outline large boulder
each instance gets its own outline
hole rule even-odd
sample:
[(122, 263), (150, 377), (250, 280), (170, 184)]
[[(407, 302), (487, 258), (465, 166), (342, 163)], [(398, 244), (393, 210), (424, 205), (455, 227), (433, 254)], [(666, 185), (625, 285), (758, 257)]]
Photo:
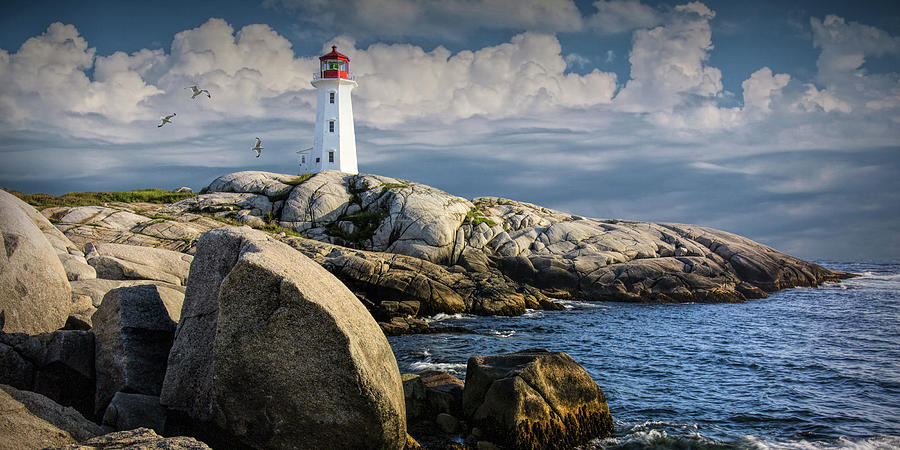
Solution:
[(193, 438), (184, 436), (168, 437), (162, 437), (151, 429), (142, 427), (131, 430), (114, 432), (88, 439), (80, 444), (73, 444), (60, 448), (60, 450), (81, 450), (114, 449), (153, 450), (210, 450), (209, 446)]
[(160, 403), (196, 422), (213, 424), (245, 445), (260, 448), (327, 448), (339, 443), (346, 448), (401, 448), (406, 440), (404, 399), (400, 375), (391, 349), (374, 320), (359, 301), (343, 284), (314, 262), (262, 232), (245, 228), (227, 227), (210, 231), (200, 238), (187, 287), (183, 313), (169, 360)]
[(206, 191), (211, 192), (251, 193), (264, 195), (273, 199), (283, 199), (287, 197), (293, 187), (293, 182), (298, 178), (295, 176), (259, 171), (243, 171), (223, 175), (215, 179), (207, 186)]
[(101, 433), (100, 427), (86, 419), (72, 408), (60, 406), (48, 398), (36, 393), (19, 390), (7, 385), (0, 384), (0, 449), (4, 450), (55, 447), (70, 444), (96, 436)]
[(95, 412), (101, 416), (115, 393), (121, 391), (156, 396), (160, 394), (169, 352), (173, 343), (177, 317), (180, 312), (181, 304), (166, 304), (155, 285), (139, 285), (114, 289), (107, 293), (93, 318), (96, 346), (96, 389)]
[(323, 171), (310, 178), (292, 190), (282, 209), (281, 221), (291, 223), (299, 230), (303, 230), (323, 226), (336, 220), (339, 216), (352, 214), (359, 211), (358, 205), (351, 205), (352, 195), (349, 188), (349, 180), (352, 175), (336, 171)]
[(182, 286), (187, 279), (193, 257), (179, 252), (164, 249), (111, 243), (100, 243), (95, 245), (88, 245), (87, 262), (95, 268), (98, 278), (119, 280), (128, 279), (142, 279), (155, 280)]
[(0, 277), (0, 330), (8, 332), (21, 332), (32, 334), (55, 331), (64, 325), (70, 310), (71, 290), (64, 267), (57, 256), (57, 252), (41, 230), (54, 227), (32, 207), (6, 191), (0, 190)]
[(495, 443), (507, 448), (526, 449), (563, 449), (578, 446), (594, 438), (608, 436), (613, 430), (613, 424), (604, 394), (587, 372), (566, 353), (549, 351), (542, 349), (532, 349), (509, 354), (471, 357), (468, 361), (463, 399), (463, 409), (471, 426), (479, 428), (482, 436), (488, 436)]

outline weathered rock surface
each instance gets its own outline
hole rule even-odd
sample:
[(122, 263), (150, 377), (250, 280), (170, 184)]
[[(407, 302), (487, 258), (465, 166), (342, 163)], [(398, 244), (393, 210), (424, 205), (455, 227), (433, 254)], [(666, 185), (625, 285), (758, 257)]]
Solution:
[(522, 449), (555, 449), (572, 448), (594, 438), (608, 436), (613, 430), (613, 424), (604, 394), (585, 370), (567, 354), (539, 349), (532, 349), (509, 354), (490, 356), (476, 356), (469, 359), (463, 396), (463, 409), (472, 426), (482, 430), (482, 436), (489, 437), (491, 441), (504, 447)]
[[(176, 251), (191, 251), (195, 240), (204, 232), (223, 225), (219, 221), (197, 214), (167, 211), (162, 205), (142, 203), (129, 204), (113, 203), (106, 206), (54, 207), (45, 209), (40, 212), (46, 217), (74, 243), (81, 246), (91, 243), (112, 243), (151, 247), (158, 247)], [(154, 215), (154, 219), (136, 212)]]
[[(762, 297), (773, 290), (794, 286), (809, 286), (839, 279), (845, 276), (727, 232), (690, 225), (590, 219), (506, 199), (484, 197), (469, 201), (417, 183), (374, 175), (320, 172), (292, 190), (280, 217), (282, 226), (290, 226), (316, 240), (367, 250), (407, 255), (449, 267), (460, 264), (465, 270), (494, 278), (504, 276), (553, 296), (594, 300), (685, 302), (733, 302)], [(480, 314), (521, 314), (522, 301), (493, 310), (498, 304), (490, 300)], [(501, 295), (508, 295), (508, 290), (500, 289)]]
[[(664, 302), (733, 302), (762, 297), (779, 288), (814, 285), (848, 276), (795, 258), (733, 234), (699, 226), (584, 218), (530, 204), (491, 197), (465, 200), (413, 182), (371, 175), (321, 172), (290, 189), (285, 182), (274, 191), (265, 187), (273, 179), (296, 181), (294, 176), (260, 175), (265, 182), (235, 181), (245, 178), (242, 173), (226, 175), (207, 189), (213, 196), (227, 190), (229, 194), (266, 197), (282, 226), (292, 227), (311, 239), (301, 239), (283, 234), (278, 237), (328, 269), (351, 288), (392, 333), (420, 329), (407, 321), (382, 316), (393, 302), (420, 302), (416, 316), (461, 312), (488, 315), (520, 315), (528, 309), (558, 309), (548, 297), (593, 300)], [(221, 226), (221, 222), (188, 211), (184, 207), (112, 204), (98, 212), (76, 208), (43, 210), (75, 242), (130, 242), (190, 252), (199, 233)], [(224, 219), (239, 220), (257, 227), (271, 226), (249, 210), (233, 204), (219, 204), (230, 210), (211, 213)], [(288, 196), (283, 206), (271, 195)], [(81, 220), (82, 224), (64, 225), (65, 221)], [(135, 211), (147, 215), (135, 220)], [(176, 230), (165, 235), (157, 229)]]
[(159, 281), (182, 286), (187, 280), (193, 256), (182, 253), (164, 249), (121, 244), (99, 243), (86, 246), (88, 263), (95, 268), (98, 278), (119, 280), (126, 279), (146, 279)]
[(425, 185), (376, 175), (351, 175), (333, 171), (325, 171), (317, 174), (295, 188), (286, 202), (281, 215), (282, 224), (306, 232), (309, 236), (332, 243), (377, 251), (403, 254), (439, 263), (450, 261), (458, 229), (472, 206), (470, 202)]
[(158, 396), (161, 390), (169, 352), (173, 343), (177, 317), (180, 313), (181, 304), (166, 304), (155, 285), (140, 285), (114, 289), (107, 293), (93, 318), (96, 353), (95, 359), (96, 375), (95, 413), (102, 415), (113, 396), (119, 391)]
[[(183, 286), (152, 280), (119, 280), (91, 279), (71, 282), (73, 297), (80, 296), (89, 298), (92, 304), (95, 308), (100, 306), (105, 295), (110, 291), (117, 288), (149, 284), (156, 286), (161, 297), (166, 304), (179, 304), (183, 302), (184, 297), (185, 287)], [(180, 312), (172, 311), (175, 320), (180, 316)]]
[(74, 444), (58, 448), (62, 450), (84, 450), (107, 449), (154, 450), (210, 450), (209, 446), (193, 438), (181, 436), (173, 437), (162, 437), (149, 428), (139, 428), (132, 430), (115, 432), (92, 438), (85, 441), (80, 444)]
[(86, 419), (72, 408), (64, 407), (37, 393), (19, 390), (7, 385), (0, 384), (0, 449), (25, 449), (61, 446), (94, 437), (101, 433), (100, 427)]
[(61, 253), (58, 256), (63, 266), (69, 281), (84, 280), (92, 279), (96, 278), (96, 271), (92, 266), (88, 264), (84, 256), (75, 254)]
[(35, 334), (57, 330), (64, 325), (70, 311), (71, 291), (66, 272), (46, 234), (42, 231), (53, 227), (34, 208), (5, 191), (0, 190), (0, 285), (0, 312), (3, 316), (0, 329), (7, 332), (20, 332)]
[(228, 227), (211, 231), (201, 237), (188, 281), (182, 319), (170, 357), (161, 399), (163, 405), (199, 421), (214, 424), (247, 446), (271, 448), (325, 448), (337, 442), (349, 448), (401, 448), (406, 441), (404, 401), (400, 376), (391, 349), (376, 323), (353, 294), (329, 273), (288, 246), (249, 228)]
[(209, 192), (224, 192), (247, 193), (264, 195), (275, 200), (280, 199), (285, 199), (288, 195), (293, 187), (290, 183), (298, 177), (294, 176), (258, 171), (244, 171), (227, 174), (216, 178), (205, 190)]

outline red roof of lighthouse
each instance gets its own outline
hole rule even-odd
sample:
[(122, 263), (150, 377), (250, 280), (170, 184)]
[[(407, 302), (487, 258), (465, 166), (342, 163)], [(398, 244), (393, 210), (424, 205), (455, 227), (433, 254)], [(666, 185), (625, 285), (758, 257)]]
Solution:
[(337, 52), (336, 46), (332, 45), (332, 51), (329, 53), (320, 57), (320, 61), (329, 60), (333, 60), (335, 59), (347, 61), (349, 62), (349, 58), (341, 53)]

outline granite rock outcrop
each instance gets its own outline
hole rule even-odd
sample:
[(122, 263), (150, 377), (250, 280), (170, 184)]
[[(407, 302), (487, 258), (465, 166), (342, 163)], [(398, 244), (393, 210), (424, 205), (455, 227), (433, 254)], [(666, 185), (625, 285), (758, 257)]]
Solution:
[(377, 325), (356, 297), (327, 271), (292, 248), (260, 232), (244, 227), (227, 227), (208, 232), (201, 237), (189, 277), (181, 320), (169, 359), (160, 402), (194, 421), (214, 426), (248, 446), (268, 448), (326, 448), (337, 442), (349, 448), (401, 448), (406, 443), (404, 398), (399, 372), (391, 349)]

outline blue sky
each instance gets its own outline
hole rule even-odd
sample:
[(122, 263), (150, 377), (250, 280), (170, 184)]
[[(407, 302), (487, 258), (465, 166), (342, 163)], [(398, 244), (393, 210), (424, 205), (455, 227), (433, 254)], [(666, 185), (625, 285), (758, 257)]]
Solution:
[[(353, 93), (360, 171), (415, 180), (466, 197), (497, 195), (592, 217), (692, 223), (726, 229), (804, 258), (899, 258), (900, 242), (900, 3), (887, 1), (693, 2), (530, 0), (353, 0), (341, 2), (269, 0), (258, 2), (125, 2), (11, 1), (0, 8), (0, 142), (0, 186), (30, 192), (202, 187), (221, 174), (244, 169), (296, 174), (295, 150), (311, 146), (316, 94), (309, 83), (318, 56), (335, 44), (349, 57), (360, 86)], [(184, 87), (195, 83), (212, 91), (212, 99), (191, 99)], [(250, 149), (254, 136), (262, 136), (266, 150), (258, 160)], [(160, 116), (177, 111), (173, 125), (157, 129)]]

